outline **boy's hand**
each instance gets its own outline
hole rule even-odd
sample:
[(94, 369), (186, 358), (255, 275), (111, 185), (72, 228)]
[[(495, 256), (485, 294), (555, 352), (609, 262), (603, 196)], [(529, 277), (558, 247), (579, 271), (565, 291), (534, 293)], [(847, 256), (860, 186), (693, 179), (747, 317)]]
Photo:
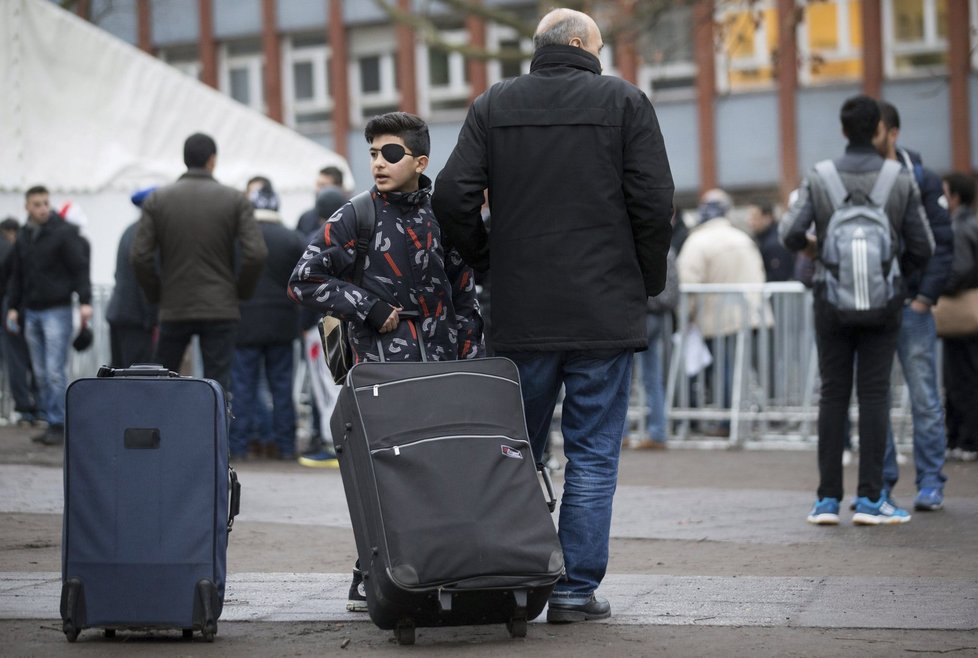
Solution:
[(394, 330), (398, 325), (399, 319), (398, 312), (403, 309), (399, 307), (393, 309), (390, 315), (379, 330), (379, 333), (383, 334)]

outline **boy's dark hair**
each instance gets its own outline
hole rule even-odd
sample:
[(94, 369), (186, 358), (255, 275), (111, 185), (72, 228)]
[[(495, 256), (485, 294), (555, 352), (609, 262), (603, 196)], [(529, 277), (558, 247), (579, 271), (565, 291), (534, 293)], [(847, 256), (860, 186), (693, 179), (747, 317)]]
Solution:
[(846, 100), (840, 109), (840, 116), (843, 132), (850, 142), (855, 144), (870, 145), (876, 133), (880, 119), (880, 112), (879, 103), (874, 99), (865, 95), (857, 95)]
[(895, 106), (889, 102), (880, 100), (878, 103), (882, 121), (888, 130), (893, 128), (900, 129), (900, 116)]
[(0, 231), (10, 231), (14, 232), (18, 231), (20, 227), (20, 223), (16, 219), (12, 217), (6, 217), (0, 224)]
[(389, 135), (400, 137), (409, 151), (417, 156), (430, 154), (430, 138), (427, 124), (418, 116), (404, 112), (392, 112), (371, 118), (366, 125), (364, 133), (367, 142), (371, 143), (376, 136)]
[(958, 196), (962, 205), (967, 206), (972, 206), (975, 200), (976, 186), (975, 177), (970, 174), (962, 172), (953, 172), (944, 176), (943, 180), (946, 182), (949, 192)]
[(209, 136), (202, 133), (195, 133), (187, 138), (184, 145), (184, 159), (185, 165), (189, 168), (203, 168), (207, 163), (211, 156), (215, 155), (217, 151), (216, 142)]
[(42, 194), (48, 195), (49, 193), (48, 189), (42, 185), (36, 185), (31, 187), (26, 191), (25, 196), (25, 200), (32, 196)]
[(342, 187), (344, 176), (342, 170), (335, 166), (327, 166), (319, 170), (320, 175), (328, 176), (332, 178), (336, 183), (337, 186)]

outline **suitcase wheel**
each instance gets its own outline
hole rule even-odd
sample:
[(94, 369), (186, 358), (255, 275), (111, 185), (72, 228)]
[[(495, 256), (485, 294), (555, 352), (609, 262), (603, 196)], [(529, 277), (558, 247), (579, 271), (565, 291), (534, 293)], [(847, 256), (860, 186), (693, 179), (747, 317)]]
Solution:
[(72, 643), (76, 641), (81, 630), (77, 628), (69, 622), (66, 622), (63, 626), (63, 631), (65, 635), (67, 640)]
[(511, 638), (525, 638), (527, 633), (527, 621), (525, 617), (514, 617), (507, 622), (506, 626)]
[(193, 629), (191, 628), (185, 628), (183, 629), (182, 630), (182, 635), (183, 639), (187, 640), (191, 640), (193, 637)]
[(398, 645), (415, 645), (415, 628), (413, 624), (409, 622), (401, 622), (394, 628), (394, 636)]
[(116, 636), (116, 630), (114, 629), (106, 628), (103, 633), (105, 638), (115, 638)]

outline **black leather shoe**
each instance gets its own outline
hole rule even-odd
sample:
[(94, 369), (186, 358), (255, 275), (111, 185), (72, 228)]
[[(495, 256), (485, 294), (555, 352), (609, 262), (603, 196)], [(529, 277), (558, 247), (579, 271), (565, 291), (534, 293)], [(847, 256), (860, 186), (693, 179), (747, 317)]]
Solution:
[(567, 623), (583, 621), (605, 619), (611, 617), (611, 605), (606, 599), (600, 599), (593, 595), (588, 602), (581, 604), (561, 604), (551, 601), (548, 606), (547, 619), (548, 623)]
[(49, 446), (56, 446), (63, 445), (64, 441), (64, 427), (61, 425), (53, 425), (48, 428), (40, 442), (42, 445)]

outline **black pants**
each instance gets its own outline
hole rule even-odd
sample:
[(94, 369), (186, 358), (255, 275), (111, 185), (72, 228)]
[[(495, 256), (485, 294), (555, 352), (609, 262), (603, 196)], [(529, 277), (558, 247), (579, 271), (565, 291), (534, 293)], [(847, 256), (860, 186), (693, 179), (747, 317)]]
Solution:
[(944, 339), (944, 369), (943, 373), (946, 401), (947, 442), (949, 448), (958, 448), (969, 451), (978, 451), (978, 336)]
[(895, 315), (892, 321), (883, 326), (861, 327), (840, 325), (833, 310), (817, 301), (815, 305), (815, 321), (820, 371), (822, 381), (818, 423), (818, 456), (820, 476), (818, 496), (843, 499), (843, 477), (842, 456), (847, 436), (847, 416), (855, 368), (859, 414), (860, 460), (857, 495), (878, 501), (883, 483), (882, 472), (888, 422), (890, 377), (895, 354), (901, 316)]
[(153, 354), (153, 331), (137, 325), (130, 325), (110, 323), (110, 342), (112, 366), (118, 368), (126, 368), (134, 364), (151, 362)]
[(226, 392), (230, 392), (230, 374), (239, 323), (236, 319), (235, 320), (197, 321), (161, 322), (158, 341), (156, 348), (155, 359), (168, 369), (179, 372), (185, 351), (192, 337), (197, 334), (199, 340), (205, 378), (213, 379), (221, 385)]

